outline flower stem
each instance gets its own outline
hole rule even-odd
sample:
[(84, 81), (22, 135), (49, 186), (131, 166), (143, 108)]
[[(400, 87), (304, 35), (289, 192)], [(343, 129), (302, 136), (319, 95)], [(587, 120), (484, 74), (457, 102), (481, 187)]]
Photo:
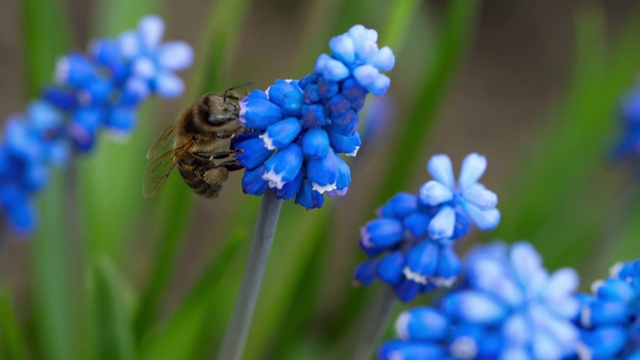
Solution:
[(366, 326), (361, 329), (362, 333), (357, 345), (354, 358), (356, 360), (367, 360), (371, 359), (372, 355), (379, 344), (379, 340), (383, 335), (388, 326), (389, 321), (396, 303), (396, 298), (392, 287), (388, 286), (384, 286), (384, 290), (371, 302), (366, 314), (365, 320)]
[(236, 305), (230, 325), (228, 329), (218, 358), (226, 360), (240, 360), (243, 353), (261, 285), (268, 258), (271, 248), (282, 203), (282, 199), (277, 199), (271, 190), (267, 190), (264, 194), (259, 212), (248, 260)]

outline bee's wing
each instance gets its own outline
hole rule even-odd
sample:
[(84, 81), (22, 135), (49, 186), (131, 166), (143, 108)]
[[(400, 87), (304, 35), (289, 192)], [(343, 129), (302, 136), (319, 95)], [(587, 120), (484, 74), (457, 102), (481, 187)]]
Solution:
[(174, 146), (175, 138), (175, 131), (178, 123), (174, 122), (159, 136), (151, 147), (148, 151), (146, 155), (146, 159), (151, 159), (154, 154), (157, 153), (163, 154), (164, 153)]
[(148, 198), (156, 194), (165, 182), (176, 165), (175, 158), (180, 156), (183, 152), (190, 150), (191, 142), (186, 142), (180, 145), (176, 144), (175, 124), (167, 129), (155, 142), (147, 154), (147, 158), (151, 158), (145, 170), (144, 176), (143, 191), (144, 196)]

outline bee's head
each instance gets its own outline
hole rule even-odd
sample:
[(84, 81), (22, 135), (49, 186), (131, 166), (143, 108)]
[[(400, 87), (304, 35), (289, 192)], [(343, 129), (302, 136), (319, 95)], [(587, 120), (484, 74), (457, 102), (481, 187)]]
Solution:
[(237, 120), (239, 115), (239, 106), (235, 100), (228, 97), (213, 93), (206, 94), (200, 99), (199, 104), (202, 119), (208, 124), (214, 126), (219, 126), (229, 122)]

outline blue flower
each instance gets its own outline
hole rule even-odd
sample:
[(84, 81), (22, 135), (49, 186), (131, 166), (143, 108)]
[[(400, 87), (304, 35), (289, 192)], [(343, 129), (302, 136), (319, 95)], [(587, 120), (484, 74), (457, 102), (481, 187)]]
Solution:
[(491, 230), (499, 224), (500, 218), (500, 212), (495, 207), (497, 203), (497, 195), (476, 181), (483, 175), (487, 165), (486, 158), (476, 153), (471, 153), (463, 161), (459, 178), (457, 184), (455, 181), (451, 161), (447, 155), (433, 155), (426, 168), (435, 179), (428, 182), (420, 188), (418, 198), (421, 205), (433, 208), (436, 212), (429, 226), (429, 233), (434, 239), (445, 238), (451, 238), (454, 234), (457, 218), (464, 218), (471, 221), (482, 230)]
[(43, 89), (41, 98), (31, 102), (23, 115), (13, 115), (8, 119), (3, 137), (0, 141), (0, 206), (7, 219), (8, 226), (19, 233), (28, 234), (35, 226), (37, 217), (32, 198), (47, 186), (50, 165), (63, 166), (69, 161), (72, 148), (83, 153), (93, 149), (97, 135), (103, 128), (120, 137), (128, 135), (135, 128), (137, 107), (153, 93), (164, 97), (178, 96), (183, 90), (182, 82), (173, 72), (187, 67), (191, 64), (193, 56), (191, 48), (184, 42), (161, 43), (164, 24), (158, 16), (148, 16), (139, 21), (138, 30), (125, 32), (117, 40), (103, 39), (92, 42), (88, 56), (75, 52), (60, 59), (57, 64), (55, 73), (56, 83)]
[(594, 295), (581, 294), (581, 309), (580, 316), (575, 318), (582, 331), (581, 344), (579, 351), (581, 358), (594, 360), (615, 358), (622, 359), (634, 359), (640, 357), (640, 259), (636, 261), (616, 264), (611, 270), (611, 277), (603, 281), (598, 281), (592, 286)]
[[(239, 102), (241, 109), (239, 123), (259, 134), (259, 140), (233, 139), (231, 148), (244, 150), (237, 158), (240, 163), (251, 170), (264, 165), (262, 177), (279, 198), (291, 199), (295, 196), (295, 202), (309, 209), (321, 207), (324, 202), (324, 194), (331, 196), (344, 196), (348, 190), (351, 176), (349, 167), (340, 155), (355, 156), (361, 144), (358, 132), (358, 114), (368, 93), (378, 96), (386, 92), (390, 84), (390, 79), (379, 71), (392, 70), (395, 60), (392, 51), (387, 47), (379, 49), (377, 43), (377, 32), (356, 24), (346, 33), (332, 39), (329, 44), (333, 55), (323, 54), (317, 58), (314, 72), (299, 80), (278, 80), (264, 92), (255, 90)], [(260, 196), (265, 190), (263, 186), (255, 186), (255, 170), (244, 174), (252, 180), (243, 180), (243, 192)]]
[(375, 268), (376, 272), (364, 272), (356, 270), (355, 277), (360, 284), (367, 285), (377, 278), (394, 287), (397, 296), (404, 301), (409, 301), (420, 293), (444, 286), (449, 287), (454, 283), (461, 268), (461, 263), (454, 249), (455, 240), (465, 235), (470, 221), (478, 225), (480, 229), (487, 230), (497, 226), (500, 218), (496, 206), (497, 196), (476, 182), (486, 169), (486, 158), (474, 153), (465, 158), (458, 185), (455, 183), (450, 160), (446, 155), (435, 155), (429, 162), (428, 169), (436, 180), (428, 182), (421, 187), (417, 196), (406, 192), (397, 194), (378, 210), (378, 218), (369, 222), (361, 229), (360, 246), (369, 257), (376, 257), (382, 255), (379, 259), (372, 259), (360, 265), (364, 268)]
[(550, 274), (542, 266), (540, 257), (530, 244), (523, 242), (508, 247), (503, 244), (493, 244), (473, 250), (465, 264), (465, 280), (461, 287), (447, 294), (435, 308), (419, 307), (403, 312), (396, 321), (396, 331), (400, 339), (385, 343), (379, 350), (379, 359), (550, 359), (562, 359), (573, 356), (579, 343), (579, 330), (570, 320), (579, 313), (579, 302), (574, 293), (578, 285), (578, 276), (574, 270), (566, 268)]

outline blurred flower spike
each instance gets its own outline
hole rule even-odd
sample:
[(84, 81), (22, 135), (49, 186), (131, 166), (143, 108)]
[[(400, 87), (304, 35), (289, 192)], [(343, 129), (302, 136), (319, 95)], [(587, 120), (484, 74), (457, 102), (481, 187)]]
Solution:
[(386, 342), (379, 350), (379, 359), (535, 359), (556, 360), (573, 357), (580, 338), (579, 331), (572, 321), (579, 311), (579, 302), (575, 294), (579, 282), (577, 274), (573, 269), (565, 268), (550, 274), (542, 266), (540, 256), (529, 243), (521, 242), (510, 246), (500, 243), (486, 245), (471, 251), (465, 265), (465, 280), (459, 288), (448, 293), (435, 308), (419, 307), (403, 312), (398, 318), (395, 325), (399, 339)]
[(610, 278), (594, 283), (593, 288), (594, 295), (581, 294), (581, 311), (577, 321), (582, 330), (582, 342), (579, 348), (580, 359), (640, 359), (640, 259), (632, 262), (620, 263), (612, 267)]
[(167, 98), (178, 96), (183, 92), (184, 86), (181, 79), (172, 72), (189, 67), (193, 60), (193, 54), (190, 46), (184, 42), (173, 41), (161, 44), (164, 27), (163, 20), (156, 16), (147, 16), (140, 20), (138, 29), (124, 32), (118, 39), (102, 39), (92, 42), (88, 56), (80, 54), (71, 54), (59, 60), (56, 70), (57, 84), (46, 89), (43, 97), (70, 116), (70, 122), (67, 127), (67, 134), (79, 151), (88, 151), (93, 147), (97, 132), (104, 127), (118, 135), (127, 135), (136, 125), (136, 111), (141, 102), (152, 94)]
[(192, 49), (187, 43), (177, 41), (161, 44), (164, 24), (161, 18), (151, 15), (141, 19), (136, 30), (126, 31), (117, 39), (103, 39), (92, 42), (88, 55), (77, 53), (69, 54), (58, 61), (55, 74), (56, 83), (45, 88), (40, 99), (32, 101), (24, 114), (10, 116), (0, 143), (0, 204), (11, 229), (27, 235), (35, 227), (36, 215), (32, 197), (45, 187), (48, 181), (50, 165), (62, 166), (66, 164), (73, 150), (87, 152), (93, 149), (98, 131), (105, 129), (121, 137), (129, 134), (136, 126), (136, 112), (140, 104), (152, 94), (167, 98), (180, 95), (184, 88), (182, 81), (172, 72), (189, 67), (193, 59)]
[(358, 283), (368, 286), (377, 278), (394, 287), (397, 296), (404, 301), (409, 301), (421, 292), (425, 292), (442, 286), (450, 287), (454, 282), (461, 269), (460, 260), (453, 248), (455, 240), (466, 235), (470, 221), (482, 230), (491, 230), (499, 224), (500, 212), (496, 208), (498, 198), (495, 194), (476, 181), (484, 174), (487, 164), (486, 158), (476, 153), (471, 153), (464, 159), (458, 181), (455, 181), (450, 158), (442, 154), (433, 156), (426, 167), (434, 179), (424, 184), (416, 195), (408, 193), (398, 193), (378, 210), (378, 218), (370, 221), (361, 229), (360, 246), (368, 256), (375, 257), (386, 252), (384, 256), (367, 261), (359, 265), (355, 272), (355, 278)]
[(325, 193), (331, 196), (344, 196), (348, 190), (351, 179), (350, 168), (340, 155), (355, 156), (361, 144), (360, 136), (358, 132), (358, 113), (364, 105), (365, 97), (369, 92), (378, 97), (386, 92), (390, 84), (390, 79), (379, 71), (388, 71), (393, 68), (395, 60), (393, 52), (387, 47), (379, 49), (377, 43), (377, 32), (356, 24), (347, 33), (333, 38), (329, 43), (333, 55), (322, 54), (318, 57), (314, 72), (299, 80), (278, 80), (265, 91), (254, 90), (240, 102), (240, 124), (254, 131), (234, 139), (232, 147), (243, 151), (236, 156), (238, 160), (246, 169), (242, 182), (245, 194), (262, 195), (268, 188), (272, 188), (277, 197), (287, 200), (295, 198), (295, 202), (309, 209), (322, 207)]
[(629, 158), (635, 160), (635, 162), (640, 163), (640, 85), (627, 94), (622, 100), (619, 119), (620, 118), (622, 125), (622, 133), (621, 138), (614, 150), (614, 159)]

